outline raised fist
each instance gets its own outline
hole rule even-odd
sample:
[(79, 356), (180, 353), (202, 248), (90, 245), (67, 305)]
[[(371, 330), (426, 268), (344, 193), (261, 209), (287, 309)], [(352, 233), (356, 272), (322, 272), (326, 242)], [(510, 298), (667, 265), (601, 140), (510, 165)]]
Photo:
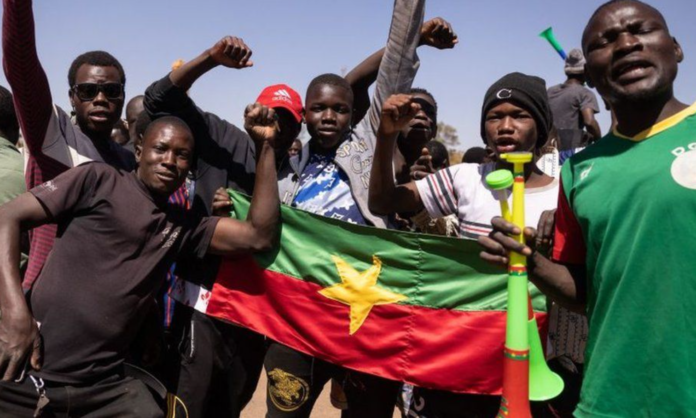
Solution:
[(380, 125), (379, 130), (380, 135), (387, 136), (392, 136), (397, 134), (405, 128), (421, 109), (420, 105), (412, 100), (414, 96), (403, 94), (397, 94), (389, 97), (385, 102), (382, 108)]
[(241, 69), (253, 66), (253, 62), (250, 60), (252, 53), (251, 49), (247, 46), (241, 38), (227, 36), (216, 43), (208, 52), (210, 56), (217, 64), (232, 68)]
[(255, 142), (260, 143), (266, 141), (275, 148), (275, 142), (280, 131), (278, 121), (278, 117), (274, 110), (258, 103), (254, 103), (247, 106), (245, 110), (244, 120), (245, 118), (244, 126), (249, 135)]
[(458, 42), (458, 38), (449, 22), (439, 17), (427, 21), (421, 26), (420, 45), (427, 45), (439, 49), (452, 49)]

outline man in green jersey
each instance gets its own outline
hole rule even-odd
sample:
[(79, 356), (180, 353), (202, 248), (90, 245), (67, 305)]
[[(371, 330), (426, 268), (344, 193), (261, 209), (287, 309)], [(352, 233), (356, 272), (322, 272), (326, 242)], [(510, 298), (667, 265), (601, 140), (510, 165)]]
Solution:
[(614, 0), (599, 7), (586, 26), (582, 41), (588, 78), (616, 113), (617, 127), (597, 143), (571, 158), (563, 167), (552, 261), (535, 250), (536, 232), (530, 228), (525, 230), (530, 246), (517, 245), (508, 235), (521, 232), (498, 217), (493, 222), (495, 229), (489, 237), (481, 238), (482, 259), (505, 265), (508, 251), (518, 251), (529, 256), (531, 278), (542, 291), (566, 306), (586, 310), (589, 322), (585, 375), (579, 404), (575, 412), (577, 417), (665, 417), (692, 416), (696, 398), (696, 363), (692, 360), (696, 342), (696, 259), (693, 252), (696, 242), (696, 105), (688, 106), (674, 98), (673, 84), (684, 53), (658, 10), (637, 0)]

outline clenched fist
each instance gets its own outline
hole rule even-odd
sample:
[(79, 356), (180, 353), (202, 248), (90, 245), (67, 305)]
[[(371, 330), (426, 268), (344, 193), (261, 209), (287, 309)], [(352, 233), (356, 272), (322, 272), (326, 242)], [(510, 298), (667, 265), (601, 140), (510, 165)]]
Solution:
[(394, 136), (404, 129), (420, 110), (421, 108), (419, 104), (413, 101), (413, 95), (397, 94), (389, 97), (385, 102), (382, 108), (381, 115), (381, 120), (379, 130), (380, 135), (386, 137)]
[(253, 51), (247, 46), (241, 38), (227, 36), (216, 43), (208, 52), (213, 61), (220, 65), (231, 68), (241, 69), (253, 66), (253, 63), (250, 59)]
[(246, 106), (245, 113), (245, 119), (244, 126), (249, 135), (256, 143), (269, 142), (270, 145), (275, 148), (275, 142), (280, 132), (277, 115), (273, 109), (257, 103)]

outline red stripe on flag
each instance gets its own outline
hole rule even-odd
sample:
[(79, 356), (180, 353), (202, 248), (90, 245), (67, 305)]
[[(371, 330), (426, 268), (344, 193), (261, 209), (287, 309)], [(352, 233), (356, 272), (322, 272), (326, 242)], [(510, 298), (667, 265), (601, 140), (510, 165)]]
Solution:
[[(251, 329), (300, 351), (346, 367), (423, 387), (465, 393), (500, 394), (502, 390), (503, 358), (506, 313), (501, 311), (460, 311), (393, 304), (374, 307), (360, 329), (353, 336), (349, 335), (349, 306), (328, 299), (319, 294), (322, 286), (278, 273), (261, 269), (252, 258), (223, 262), (208, 305), (207, 314)], [(540, 323), (546, 323), (546, 314), (536, 314)]]

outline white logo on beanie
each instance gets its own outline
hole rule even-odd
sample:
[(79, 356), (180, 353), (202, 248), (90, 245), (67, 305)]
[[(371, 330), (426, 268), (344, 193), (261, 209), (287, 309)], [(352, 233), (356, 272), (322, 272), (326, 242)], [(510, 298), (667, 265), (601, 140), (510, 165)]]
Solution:
[(499, 99), (508, 99), (512, 97), (512, 90), (510, 89), (502, 89), (497, 92), (496, 97)]

